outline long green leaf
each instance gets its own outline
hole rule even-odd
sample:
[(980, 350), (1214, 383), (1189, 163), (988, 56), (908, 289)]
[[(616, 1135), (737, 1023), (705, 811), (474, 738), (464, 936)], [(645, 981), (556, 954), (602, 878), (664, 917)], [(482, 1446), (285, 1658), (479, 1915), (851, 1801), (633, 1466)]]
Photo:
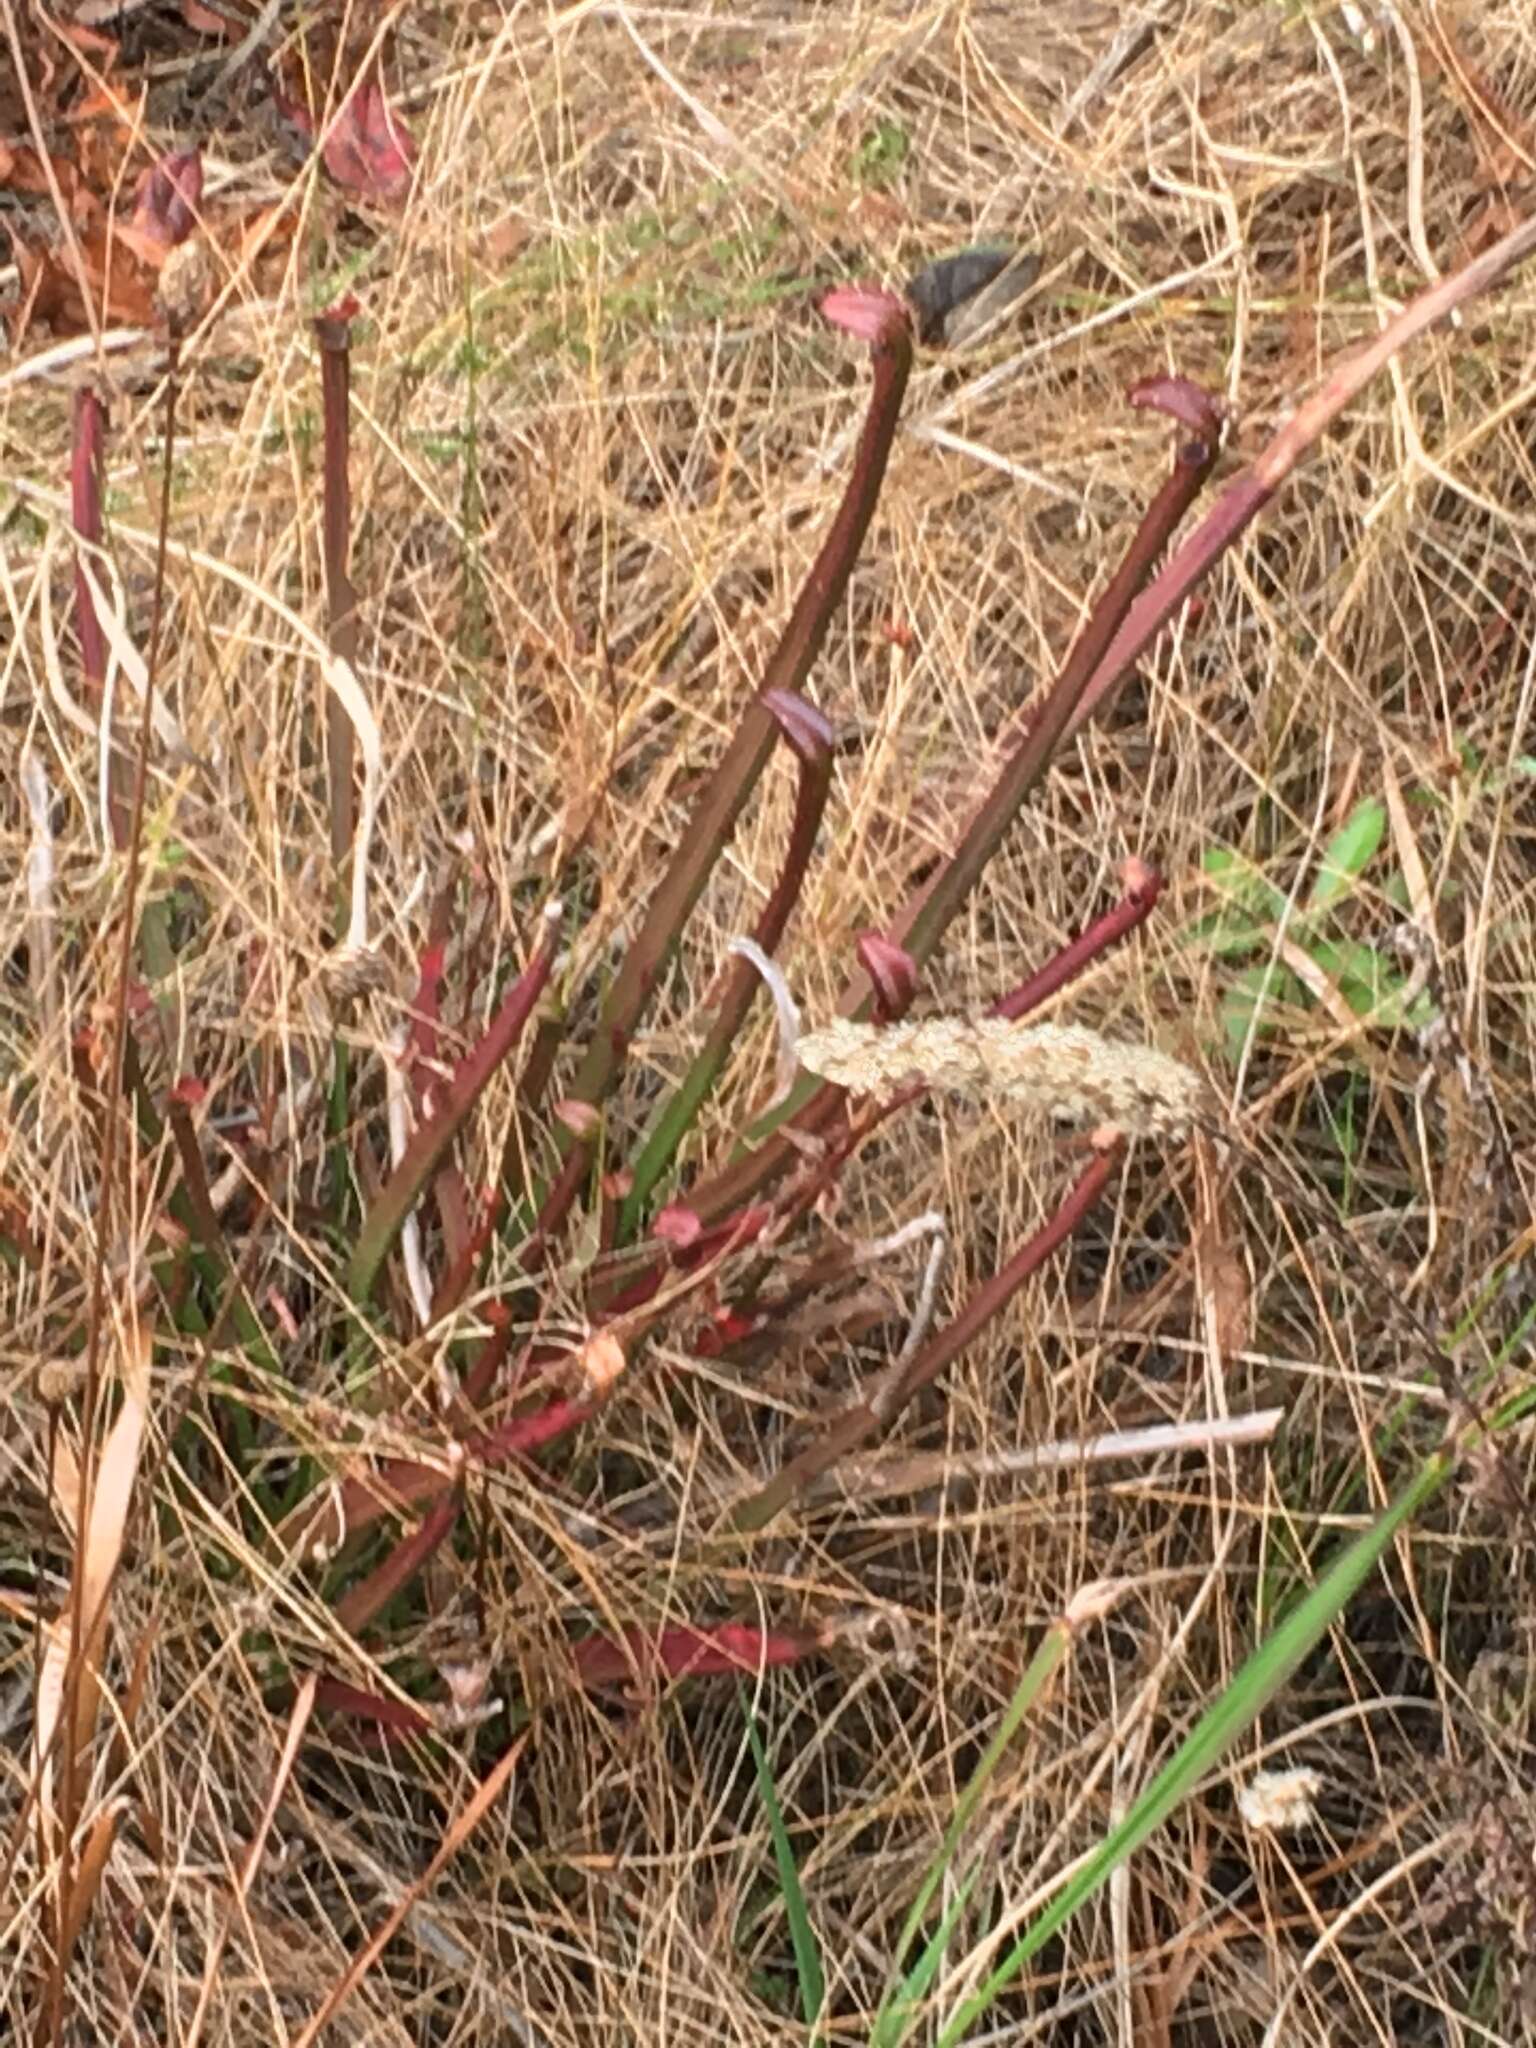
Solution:
[(778, 1875), (795, 1956), (803, 2013), (808, 2026), (814, 2026), (824, 2003), (825, 1981), (819, 1945), (810, 1917), (794, 1854), (766, 1753), (743, 1691), (742, 1702), (749, 1743), (752, 1751), (758, 1786), (768, 1817)]
[(1451, 1453), (1443, 1451), (1430, 1458), (1375, 1524), (1343, 1550), (1313, 1589), (1251, 1657), (1127, 1815), (1029, 1927), (978, 1991), (961, 2006), (941, 2034), (938, 2048), (955, 2048), (1013, 1979), (1074, 1914), (1185, 1799), (1315, 1647), (1376, 1566), (1401, 1528), (1435, 1495), (1455, 1466)]

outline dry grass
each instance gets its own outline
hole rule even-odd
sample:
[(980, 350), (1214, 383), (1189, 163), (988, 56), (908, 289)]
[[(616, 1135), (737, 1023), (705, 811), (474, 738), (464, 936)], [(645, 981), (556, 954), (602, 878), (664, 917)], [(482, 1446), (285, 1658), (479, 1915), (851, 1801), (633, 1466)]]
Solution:
[[(194, 940), (175, 996), (191, 1066), (277, 1088), (323, 1057), (331, 1026), (318, 989), (332, 937), (317, 672), (284, 617), (323, 622), (312, 281), (361, 261), (356, 488), (362, 678), (384, 735), (377, 937), (402, 992), (434, 876), (473, 865), (491, 904), (484, 967), (521, 952), (547, 878), (613, 771), (599, 805), (568, 986), (587, 1005), (804, 574), (861, 398), (852, 353), (806, 312), (811, 279), (894, 279), (980, 231), (1040, 247), (1026, 313), (958, 358), (921, 368), (863, 565), (811, 692), (847, 734), (822, 863), (782, 961), (809, 1017), (828, 1012), (856, 933), (890, 918), (915, 874), (951, 841), (1166, 466), (1166, 433), (1120, 402), (1128, 383), (1166, 367), (1223, 390), (1240, 409), (1239, 455), (1259, 446), (1326, 360), (1449, 267), (1498, 205), (1533, 203), (1536, 34), (1526, 1), (1402, 7), (1366, 48), (1334, 5), (1170, 5), (1130, 69), (1078, 103), (1132, 8), (422, 10), (402, 26), (423, 148), (418, 191), (401, 223), (340, 227), (317, 189), (302, 262), (266, 302), (241, 303), (195, 352), (176, 484), (165, 690), (195, 761), (156, 754), (152, 822), (180, 864), (160, 871)], [(1088, 1579), (1128, 1588), (1030, 1724), (984, 1815), (989, 1861), (952, 1950), (951, 1997), (985, 1969), (989, 1926), (1013, 1923), (1150, 1776), (1297, 1584), (1298, 1564), (1391, 1482), (1390, 1415), (1425, 1369), (1414, 1318), (1463, 1332), (1473, 1373), (1515, 1325), (1528, 1293), (1482, 1298), (1524, 1232), (1536, 1163), (1536, 832), (1532, 832), (1536, 272), (1384, 378), (1210, 588), (1112, 721), (1069, 751), (951, 935), (928, 999), (979, 1008), (1104, 901), (1138, 853), (1168, 878), (1150, 930), (1072, 992), (1065, 1014), (1202, 1064), (1252, 1149), (1141, 1150), (1110, 1210), (908, 1418), (893, 1456), (1006, 1450), (1202, 1411), (1287, 1410), (1281, 1440), (1258, 1450), (819, 1505), (748, 1551), (657, 1552), (646, 1509), (707, 1527), (718, 1501), (775, 1463), (785, 1422), (840, 1394), (875, 1361), (813, 1349), (741, 1385), (682, 1353), (653, 1357), (558, 1492), (497, 1475), (478, 1497), (484, 1562), (438, 1590), (445, 1610), (480, 1617), (497, 1695), (527, 1698), (535, 1723), (511, 1790), (409, 1916), (331, 2037), (387, 2043), (794, 2040), (784, 1920), (734, 1689), (708, 1680), (616, 1715), (556, 1683), (553, 1646), (571, 1621), (760, 1600), (765, 1617), (888, 1623), (889, 1637), (763, 1685), (758, 1712), (824, 1944), (837, 2040), (878, 1998), (893, 1935), (971, 1767), (1040, 1633)], [(1261, 1839), (1239, 1820), (1231, 1782), (1209, 1787), (1007, 2000), (994, 2039), (1223, 2044), (1531, 2040), (1533, 1563), (1529, 1519), (1457, 1493), (1269, 1714), (1234, 1772), (1304, 1762), (1321, 1773), (1309, 1834)], [(25, 1592), (57, 1604), (69, 1566), (43, 1483), (49, 1427), (34, 1374), (89, 1284), (96, 1141), (66, 1080), (68, 1034), (99, 1020), (115, 966), (114, 878), (102, 863), (93, 749), (49, 695), (39, 603), (66, 619), (67, 392), (58, 380), (11, 382), (0, 395), (8, 600), (25, 616), (0, 644), (4, 719), (46, 762), (55, 797), (60, 927), (55, 985), (19, 951), (27, 811), (5, 778), (0, 1178), (34, 1207), (46, 1264), (6, 1274), (2, 1813), (21, 1810), (36, 1647)], [(121, 1771), (131, 1806), (73, 1977), (93, 2042), (185, 2040), (212, 1934), (275, 1771), (283, 1733), (263, 1706), (262, 1637), (319, 1661), (337, 1629), (315, 1578), (276, 1570), (240, 1532), (227, 1452), (204, 1417), (202, 1489), (176, 1483), (163, 1455), (176, 1371), (160, 1372), (145, 1481), (116, 1593), (116, 1641), (146, 1645), (145, 1702)], [(365, 1752), (344, 1725), (312, 1731), (216, 1983), (210, 2043), (294, 2036), (473, 1787), (469, 1737), (430, 1759)], [(1410, 909), (1455, 1037), (1436, 1060), (1411, 1030), (1362, 1025), (1326, 972), (1238, 1059), (1221, 1005), (1240, 969), (1183, 941), (1215, 901), (1203, 859), (1238, 851), (1299, 901), (1330, 834), (1364, 797), (1388, 801), (1385, 846), (1342, 914), (1356, 942), (1384, 947)], [(891, 1127), (824, 1227), (873, 1237), (928, 1207), (944, 1212), (957, 1289), (1046, 1213), (1061, 1141), (999, 1109), (946, 1108)], [(677, 1075), (705, 990), (772, 880), (793, 794), (787, 767), (772, 770), (653, 1016), (630, 1079), (636, 1110)], [(304, 1173), (281, 1260), (261, 1270), (298, 1319), (283, 1383), (252, 1394), (276, 1436), (325, 1453), (343, 1389), (315, 1381)], [(140, 384), (114, 403), (112, 525), (131, 618), (142, 632), (154, 520), (155, 410)], [(39, 1892), (30, 1848), (10, 1867), (3, 2010), (20, 2041), (34, 2023)], [(774, 1085), (765, 1020), (704, 1128), (700, 1158)], [(290, 175), (249, 132), (217, 147), (247, 189)], [(358, 1013), (371, 1060), (400, 1012), (397, 995)]]

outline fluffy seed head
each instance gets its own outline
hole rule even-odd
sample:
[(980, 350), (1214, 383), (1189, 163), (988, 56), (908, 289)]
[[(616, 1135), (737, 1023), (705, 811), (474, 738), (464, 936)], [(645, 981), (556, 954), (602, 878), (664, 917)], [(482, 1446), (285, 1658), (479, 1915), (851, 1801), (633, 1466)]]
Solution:
[(1205, 1104), (1203, 1083), (1191, 1069), (1152, 1048), (1115, 1043), (1082, 1026), (1049, 1024), (1028, 1026), (997, 1018), (944, 1017), (881, 1027), (842, 1018), (799, 1039), (796, 1053), (807, 1070), (861, 1094), (882, 1095), (914, 1082), (988, 1101), (1007, 1101), (1058, 1119), (1111, 1124), (1129, 1133), (1175, 1138), (1185, 1135)]
[(1310, 1768), (1300, 1767), (1279, 1771), (1259, 1771), (1239, 1792), (1238, 1803), (1241, 1816), (1249, 1826), (1261, 1831), (1291, 1831), (1310, 1826), (1316, 1819), (1314, 1801), (1322, 1782), (1318, 1773)]

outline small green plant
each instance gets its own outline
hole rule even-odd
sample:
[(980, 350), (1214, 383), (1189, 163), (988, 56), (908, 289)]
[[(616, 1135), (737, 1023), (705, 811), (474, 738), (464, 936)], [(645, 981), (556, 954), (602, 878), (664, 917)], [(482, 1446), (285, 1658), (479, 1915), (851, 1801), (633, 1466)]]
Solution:
[(853, 174), (857, 182), (878, 187), (894, 183), (910, 155), (911, 141), (907, 131), (898, 121), (882, 117), (862, 138), (853, 156)]
[[(1322, 849), (1307, 890), (1295, 901), (1265, 870), (1229, 848), (1210, 848), (1201, 864), (1220, 905), (1188, 929), (1185, 944), (1220, 961), (1228, 977), (1219, 1010), (1226, 1052), (1240, 1061), (1249, 1045), (1282, 1032), (1287, 1014), (1305, 1017), (1317, 1007), (1319, 985), (1334, 991), (1365, 1029), (1422, 1029), (1434, 1014), (1433, 1000), (1398, 959), (1382, 946), (1350, 936), (1345, 915), (1362, 894), (1366, 877), (1381, 848), (1387, 825), (1386, 805), (1373, 797), (1362, 800)], [(1376, 899), (1407, 913), (1406, 885), (1398, 872), (1381, 883)]]

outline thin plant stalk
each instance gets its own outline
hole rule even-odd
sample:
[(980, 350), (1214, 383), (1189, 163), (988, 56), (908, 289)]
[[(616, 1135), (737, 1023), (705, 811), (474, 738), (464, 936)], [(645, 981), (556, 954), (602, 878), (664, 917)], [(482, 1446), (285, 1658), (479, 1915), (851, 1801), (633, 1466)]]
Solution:
[[(891, 1958), (892, 1980), (900, 1972), (941, 1882), (951, 1867), (987, 1786), (1028, 1714), (1040, 1703), (1085, 1621), (1105, 1612), (1113, 1589), (1088, 1587), (1045, 1634), (956, 1806), (939, 1848), (901, 1927)], [(911, 2023), (913, 2012), (943, 1954), (944, 1941), (936, 1936), (905, 1980), (894, 1981), (882, 2000), (871, 2035), (871, 2048), (896, 2048)]]
[[(1249, 526), (1346, 407), (1411, 341), (1496, 282), (1536, 248), (1536, 219), (1525, 222), (1456, 273), (1440, 281), (1387, 321), (1375, 337), (1337, 362), (1313, 397), (1299, 407), (1249, 469), (1224, 491), (1196, 529), (1133, 601), (1096, 667), (1073, 688), (1062, 691), (1060, 678), (1041, 713), (976, 815), (971, 830), (995, 852), (1017, 806), (1036, 784), (1055, 747), (1087, 717), (1101, 711), (1196, 587)], [(813, 1129), (829, 1114), (825, 1088), (804, 1074), (789, 1095), (756, 1120), (742, 1138), (750, 1151), (694, 1197), (705, 1214), (750, 1198), (787, 1163), (782, 1150), (768, 1150), (763, 1141), (791, 1120), (797, 1129)], [(918, 960), (927, 960), (983, 870), (968, 836), (950, 865), (965, 859), (965, 888), (940, 876), (911, 903), (892, 929)], [(857, 1014), (869, 996), (866, 976), (852, 982), (841, 1008)], [(1164, 492), (1182, 492), (1180, 470), (1192, 470), (1183, 447)], [(1163, 517), (1178, 498), (1164, 496)]]
[[(774, 693), (799, 696), (847, 586), (877, 503), (912, 362), (912, 331), (903, 303), (882, 295), (861, 295), (879, 314), (864, 336), (872, 342), (873, 390), (847, 489), (767, 668), (761, 688), (705, 788), (614, 982), (593, 1041), (569, 1091), (575, 1101), (597, 1106), (609, 1094), (639, 1020), (660, 983), (685, 924), (768, 761), (780, 728), (771, 700)], [(562, 1152), (590, 1144), (568, 1129), (560, 1135)]]
[(784, 1466), (771, 1482), (734, 1508), (728, 1525), (741, 1534), (760, 1530), (835, 1464), (885, 1429), (920, 1389), (932, 1382), (1001, 1310), (1025, 1282), (1069, 1239), (1103, 1193), (1124, 1146), (1116, 1139), (1103, 1147), (1060, 1203), (1054, 1215), (996, 1273), (975, 1290), (955, 1319), (931, 1337), (902, 1369), (897, 1379), (872, 1398), (856, 1404), (835, 1419), (815, 1442)]
[[(1168, 541), (1206, 483), (1219, 452), (1219, 422), (1206, 395), (1181, 380), (1160, 380), (1132, 389), (1129, 402), (1170, 411), (1169, 385), (1179, 392), (1180, 419), (1202, 418), (1203, 430), (1178, 443), (1171, 473), (1150, 504), (1125, 554), (1018, 747), (964, 833), (961, 844), (932, 881), (896, 920), (888, 935), (924, 966), (1011, 828), (1021, 806), (1041, 780), (1069, 730), (1081, 700)], [(861, 1014), (867, 1000), (856, 981), (839, 1007), (851, 1013)]]
[(347, 1274), (347, 1285), (354, 1301), (363, 1304), (371, 1294), (381, 1267), (403, 1225), (493, 1075), (515, 1047), (547, 983), (553, 963), (561, 913), (558, 904), (546, 910), (541, 936), (531, 960), (513, 985), (488, 1028), (443, 1086), (440, 1108), (413, 1136), (402, 1158), (371, 1205), (355, 1243)]
[[(358, 647), (357, 598), (349, 567), (351, 516), (350, 463), (350, 321), (358, 306), (350, 295), (313, 322), (320, 353), (323, 435), (323, 553), (327, 600), (328, 646), (356, 672)], [(334, 871), (343, 890), (354, 835), (354, 735), (352, 723), (333, 691), (325, 693), (329, 832)]]
[[(761, 980), (749, 959), (737, 959), (729, 972), (726, 990), (699, 1053), (663, 1111), (632, 1168), (632, 1182), (621, 1209), (617, 1235), (621, 1245), (632, 1240), (653, 1188), (674, 1159), (684, 1136), (691, 1129), (732, 1048)], [(803, 699), (790, 699), (782, 693), (769, 693), (768, 705), (801, 763), (795, 811), (779, 879), (752, 933), (756, 946), (768, 956), (776, 950), (804, 882), (831, 789), (833, 732), (824, 717)]]
[[(143, 853), (149, 749), (162, 628), (179, 375), (179, 346), (173, 335), (169, 343), (164, 441), (147, 668), (134, 760), (134, 776), (125, 847), (120, 944), (112, 1006), (109, 1080), (114, 1086), (124, 1070), (136, 925), (135, 914)], [(123, 1119), (110, 1111), (105, 1117), (87, 1329), (85, 1382), (82, 1403), (78, 1528), (88, 1528), (96, 1476), (96, 1422), (100, 1400), (108, 1253), (116, 1228), (117, 1142)], [(72, 1650), (66, 1669), (63, 1726), (78, 1726), (85, 1675), (87, 1641), (83, 1605), (84, 1573), (75, 1574), (70, 1619)], [(63, 1908), (73, 1890), (72, 1841), (78, 1813), (77, 1759), (71, 1742), (63, 1753), (58, 1935), (63, 1933)], [(62, 2039), (65, 1997), (64, 1955), (56, 1942), (47, 1995), (54, 2040)]]

